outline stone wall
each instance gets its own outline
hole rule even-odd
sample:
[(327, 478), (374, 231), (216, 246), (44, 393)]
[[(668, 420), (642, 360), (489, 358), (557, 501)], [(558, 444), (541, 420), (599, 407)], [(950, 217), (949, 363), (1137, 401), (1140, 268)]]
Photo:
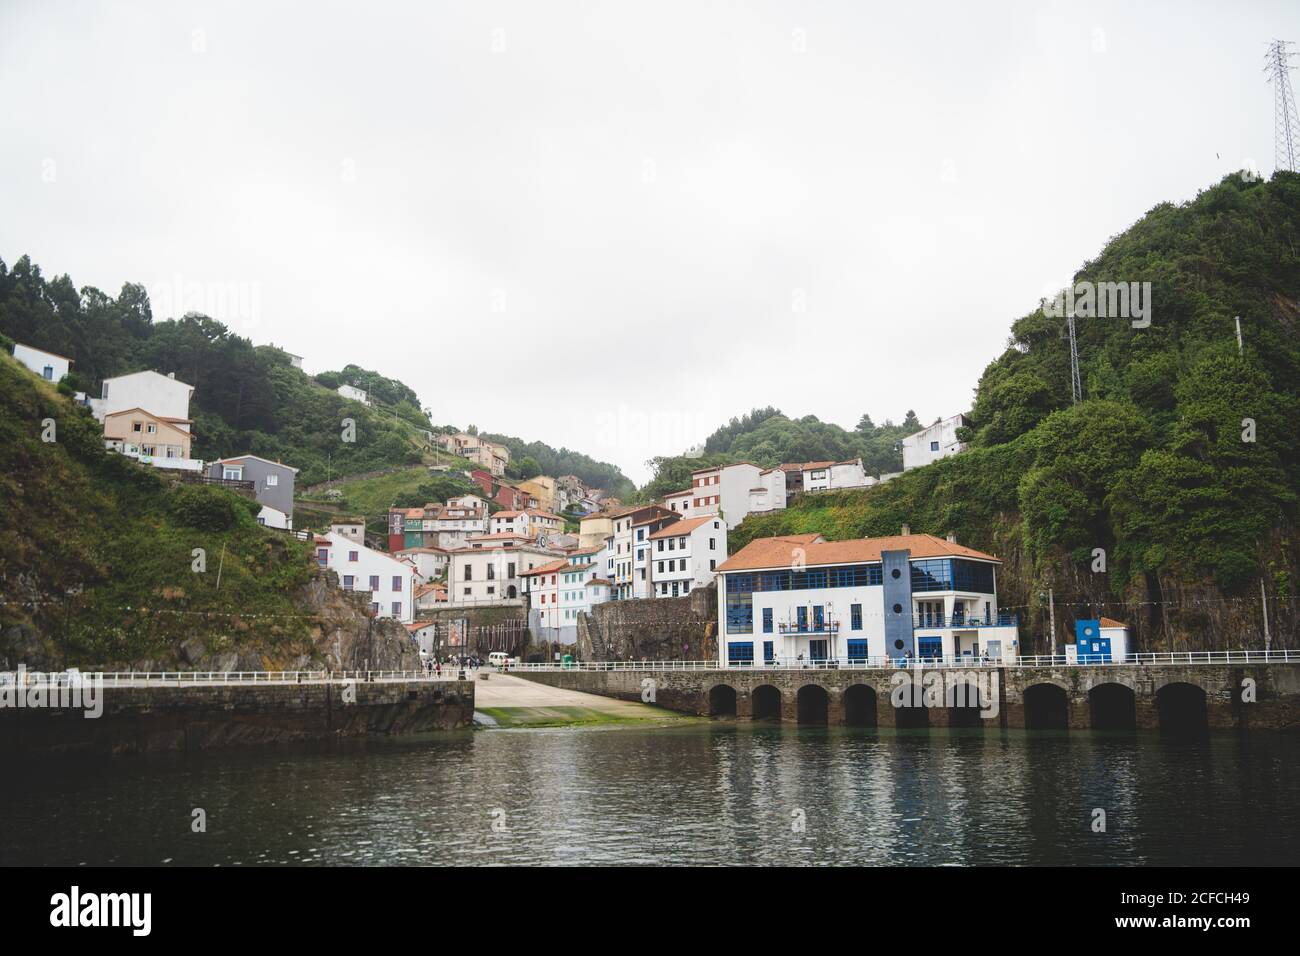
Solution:
[[(1300, 664), (1210, 665), (1173, 665), (1040, 668), (983, 668), (967, 671), (924, 670), (922, 674), (945, 674), (948, 680), (980, 674), (996, 678), (990, 718), (977, 726), (1017, 729), (1034, 726), (1044, 713), (1030, 705), (1030, 695), (1049, 696), (1064, 707), (1058, 713), (1061, 729), (1086, 729), (1094, 726), (1093, 690), (1107, 684), (1131, 691), (1133, 706), (1132, 724), (1137, 730), (1161, 727), (1160, 697), (1170, 685), (1190, 685), (1204, 693), (1206, 725), (1211, 729), (1300, 730)], [(559, 687), (629, 700), (642, 700), (649, 687), (659, 706), (694, 714), (719, 714), (718, 701), (732, 702), (729, 691), (715, 696), (716, 687), (734, 690), (734, 715), (741, 719), (754, 717), (758, 689), (782, 721), (799, 721), (799, 698), (824, 691), (828, 724), (850, 723), (848, 710), (856, 706), (861, 723), (883, 727), (898, 726), (916, 714), (900, 712), (892, 700), (897, 669), (841, 670), (734, 668), (692, 671), (623, 670), (518, 672), (518, 676)], [(930, 726), (947, 726), (954, 713), (947, 707), (926, 707), (925, 722)]]
[(371, 734), (406, 734), (471, 726), (474, 708), (473, 680), (448, 680), (436, 682), (327, 682), (288, 684), (103, 688), (103, 714), (88, 719), (82, 710), (0, 707), (0, 753), (133, 753), (206, 750), (213, 748), (322, 740)]
[(716, 587), (697, 588), (686, 597), (614, 601), (596, 606), (592, 613), (578, 616), (576, 656), (583, 661), (676, 660), (717, 660), (717, 608)]

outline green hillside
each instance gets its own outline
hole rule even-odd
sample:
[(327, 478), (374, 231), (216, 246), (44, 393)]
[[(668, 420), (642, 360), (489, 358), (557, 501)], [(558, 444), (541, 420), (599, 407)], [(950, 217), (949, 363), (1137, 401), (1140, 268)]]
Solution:
[(902, 423), (895, 425), (890, 419), (878, 427), (866, 413), (852, 432), (834, 424), (822, 422), (813, 415), (791, 420), (775, 407), (754, 410), (717, 429), (706, 441), (699, 454), (660, 457), (652, 460), (655, 476), (638, 492), (638, 500), (648, 501), (689, 486), (691, 471), (708, 466), (746, 460), (767, 469), (786, 462), (840, 461), (861, 457), (867, 474), (877, 476), (902, 470), (901, 439), (924, 427), (913, 410), (908, 410)]
[[(30, 668), (162, 660), (174, 666), (179, 643), (196, 637), (210, 654), (256, 645), (272, 660), (288, 660), (308, 650), (309, 621), (294, 597), (314, 575), (309, 545), (256, 524), (257, 504), (227, 490), (172, 484), (154, 471), (104, 449), (99, 424), (86, 412), (0, 351), (0, 633), (0, 669), (24, 663)], [(204, 549), (206, 571), (194, 571), (194, 549)]]
[[(293, 366), (287, 353), (272, 346), (257, 346), (212, 318), (196, 314), (156, 322), (144, 288), (128, 282), (114, 298), (90, 286), (78, 289), (66, 274), (50, 280), (24, 255), (10, 268), (0, 259), (0, 335), (74, 359), (73, 387), (97, 396), (102, 379), (148, 368), (171, 374), (195, 387), (191, 410), (194, 426), (194, 456), (207, 459), (247, 452), (298, 467), (300, 486), (334, 478), (445, 460), (430, 447), (429, 433), (457, 431), (452, 425), (433, 426), (409, 385), (355, 365), (310, 376)], [(592, 484), (630, 490), (631, 482), (615, 467), (574, 452), (512, 438), (500, 438), (518, 459), (531, 454), (549, 475), (574, 473)], [(374, 408), (341, 398), (335, 388), (348, 383), (368, 391)], [(346, 419), (355, 423), (345, 439)]]
[[(970, 418), (971, 450), (864, 491), (807, 496), (783, 513), (747, 519), (730, 539), (733, 550), (757, 536), (815, 531), (837, 538), (894, 533), (906, 522), (915, 532), (956, 533), (962, 543), (995, 552), (1006, 561), (1001, 581), (1003, 603), (1021, 608), (1033, 636), (1045, 633), (1044, 591), (1054, 588), (1061, 634), (1076, 614), (1103, 613), (1129, 620), (1146, 648), (1262, 646), (1261, 579), (1267, 589), (1274, 646), (1296, 646), (1297, 486), (1300, 475), (1300, 175), (1280, 172), (1267, 184), (1231, 176), (1188, 203), (1158, 205), (1081, 269), (1074, 281), (1151, 281), (1152, 318), (1146, 329), (1119, 318), (1080, 318), (1077, 335), (1085, 401), (1072, 405), (1066, 323), (1039, 308), (1014, 322), (1008, 347), (982, 374)], [(1094, 548), (1105, 551), (1106, 570), (1095, 572)], [(1242, 318), (1244, 349), (1238, 350), (1233, 320)]]

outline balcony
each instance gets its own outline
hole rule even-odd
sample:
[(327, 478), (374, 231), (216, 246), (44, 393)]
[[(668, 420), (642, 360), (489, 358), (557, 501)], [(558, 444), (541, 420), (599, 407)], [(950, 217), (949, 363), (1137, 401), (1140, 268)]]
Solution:
[(1000, 627), (1018, 627), (1018, 617), (1014, 614), (1000, 614), (987, 616), (958, 614), (947, 616), (939, 614), (914, 615), (913, 624), (914, 629), (966, 629)]
[(778, 632), (783, 635), (834, 635), (838, 633), (840, 627), (839, 622), (831, 621), (826, 621), (820, 624), (813, 622), (801, 624), (778, 623)]

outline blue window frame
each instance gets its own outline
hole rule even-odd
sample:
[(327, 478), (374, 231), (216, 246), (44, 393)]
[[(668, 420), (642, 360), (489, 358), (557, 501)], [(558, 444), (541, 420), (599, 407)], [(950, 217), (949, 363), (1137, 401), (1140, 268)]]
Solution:
[(727, 615), (727, 627), (728, 633), (752, 633), (753, 619), (753, 611), (752, 604), (748, 601), (737, 601), (729, 598), (726, 609)]
[(851, 615), (851, 629), (855, 631), (862, 631), (862, 604), (855, 603), (851, 605), (850, 609)]
[(796, 609), (797, 629), (802, 632), (808, 630), (807, 607), (801, 606)]
[(765, 663), (773, 663), (775, 660), (774, 645), (774, 641), (763, 641), (763, 651)]
[(868, 584), (874, 586), (881, 586), (883, 583), (883, 564), (873, 564), (868, 566)]
[(911, 580), (913, 592), (942, 591), (952, 590), (951, 559), (931, 559), (911, 561)]
[(847, 640), (847, 656), (850, 661), (863, 661), (867, 659), (868, 655), (867, 651), (868, 643), (866, 639)]
[(820, 632), (824, 630), (824, 608), (819, 605), (813, 607), (813, 627), (814, 631)]
[(744, 642), (730, 642), (728, 645), (728, 658), (730, 664), (747, 663), (752, 664), (753, 660), (753, 641), (746, 641)]
[(917, 640), (918, 648), (918, 656), (922, 658), (937, 658), (942, 656), (942, 639), (938, 636), (918, 636)]
[(773, 633), (773, 612), (772, 608), (762, 608), (762, 627), (764, 633)]

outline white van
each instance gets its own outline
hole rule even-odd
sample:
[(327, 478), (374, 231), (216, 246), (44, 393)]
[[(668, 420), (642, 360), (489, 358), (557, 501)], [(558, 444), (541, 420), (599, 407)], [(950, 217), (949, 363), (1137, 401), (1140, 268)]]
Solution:
[(488, 659), (489, 664), (500, 669), (504, 668), (506, 665), (518, 663), (518, 659), (510, 657), (506, 652), (489, 652)]

